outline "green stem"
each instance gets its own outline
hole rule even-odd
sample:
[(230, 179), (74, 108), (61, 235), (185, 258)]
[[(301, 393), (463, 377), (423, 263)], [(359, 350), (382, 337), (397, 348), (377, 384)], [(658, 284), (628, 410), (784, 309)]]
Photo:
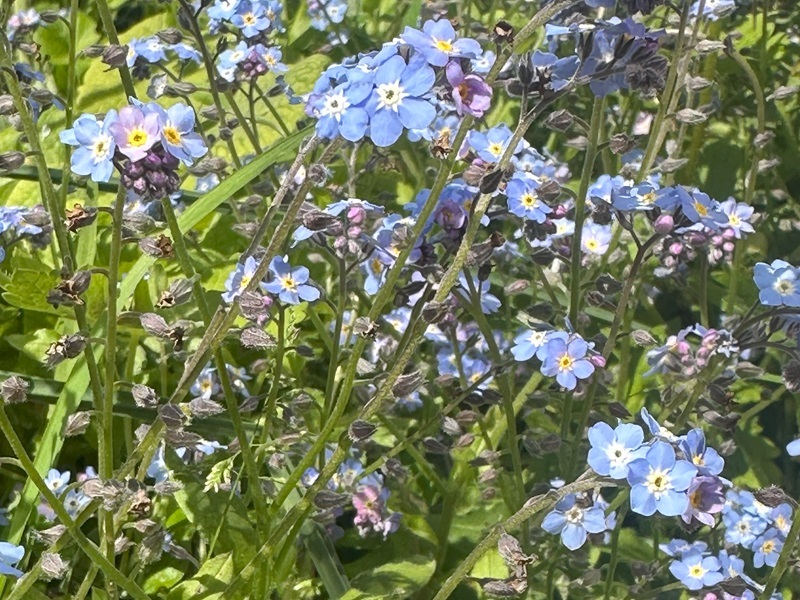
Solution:
[[(240, 413), (235, 393), (232, 387), (224, 358), (218, 347), (213, 353), (214, 360), (228, 411), (234, 430), (239, 441), (245, 468), (249, 479), (251, 492), (257, 512), (258, 521), (260, 529), (266, 526), (263, 520), (264, 512), (266, 508), (266, 501), (262, 487), (260, 483), (259, 472)], [(181, 230), (170, 199), (165, 197), (161, 203), (181, 268), (186, 278), (194, 281), (193, 286), (193, 295), (204, 323), (206, 327), (210, 326), (211, 317), (204, 290), (194, 268), (187, 248), (184, 234)]]
[[(746, 74), (749, 80), (757, 101), (757, 131), (759, 135), (766, 132), (766, 102), (763, 90), (757, 75), (744, 57), (735, 49), (731, 40), (726, 40), (726, 52)], [(741, 240), (735, 245), (733, 261), (730, 271), (730, 276), (726, 306), (728, 314), (734, 314), (737, 295), (739, 277), (743, 252)], [(750, 169), (746, 181), (743, 202), (750, 205), (754, 197), (760, 159), (763, 152), (760, 147), (754, 146)], [(766, 24), (766, 14), (763, 20)]]
[[(110, 9), (107, 0), (97, 0), (98, 9), (103, 26), (109, 41), (113, 45), (121, 45)], [(123, 86), (125, 92), (126, 98), (137, 98), (130, 71), (126, 62), (119, 67), (120, 76)]]
[(707, 254), (701, 253), (699, 257), (700, 265), (698, 296), (701, 324), (704, 328), (709, 326), (708, 284), (709, 270), (709, 264)]
[(4, 404), (0, 401), (0, 429), (4, 434), (9, 445), (28, 476), (51, 507), (60, 521), (66, 528), (76, 543), (92, 562), (97, 565), (107, 578), (116, 584), (137, 600), (150, 600), (138, 585), (123, 574), (107, 558), (94, 543), (85, 536), (76, 522), (72, 518), (64, 507), (62, 503), (48, 487), (25, 450), (23, 445), (6, 413)]
[(590, 126), (589, 138), (583, 165), (579, 187), (575, 205), (575, 230), (572, 241), (571, 250), (569, 318), (573, 327), (577, 327), (577, 320), (581, 298), (581, 248), (582, 230), (585, 219), (586, 199), (593, 172), (594, 165), (598, 152), (598, 146), (600, 131), (604, 121), (605, 99), (597, 98), (594, 102)]
[(465, 579), (470, 571), (482, 556), (495, 546), (503, 533), (516, 530), (530, 518), (549, 509), (561, 499), (570, 494), (586, 491), (601, 487), (612, 487), (616, 485), (612, 480), (596, 478), (588, 476), (565, 486), (556, 491), (531, 499), (518, 511), (502, 523), (495, 526), (492, 530), (473, 550), (444, 583), (433, 600), (444, 600), (450, 596), (458, 585)]
[(260, 439), (260, 444), (266, 444), (269, 433), (269, 420), (275, 418), (277, 401), (280, 385), (280, 381), (282, 376), (285, 351), (285, 307), (281, 305), (278, 307), (277, 332), (277, 345), (275, 355), (275, 363), (269, 395), (264, 407), (262, 418), (263, 422)]
[[(113, 411), (115, 396), (117, 345), (117, 299), (122, 239), (122, 223), (127, 189), (120, 185), (114, 202), (112, 220), (112, 234), (107, 281), (106, 331), (105, 354), (105, 383), (98, 435), (99, 457), (99, 475), (103, 480), (112, 479), (114, 463), (113, 430)], [(112, 513), (101, 508), (98, 514), (103, 533), (103, 548), (109, 561), (114, 561), (114, 547), (115, 533)]]
[(604, 596), (605, 600), (611, 599), (611, 591), (613, 586), (616, 568), (618, 561), (619, 539), (622, 526), (627, 508), (623, 505), (616, 516), (616, 525), (612, 535), (610, 550), (611, 554), (607, 568), (607, 573)]
[(770, 600), (788, 566), (794, 548), (800, 535), (800, 517), (795, 514), (789, 531), (777, 562), (775, 566), (772, 570), (765, 585), (764, 591), (759, 596), (759, 600)]

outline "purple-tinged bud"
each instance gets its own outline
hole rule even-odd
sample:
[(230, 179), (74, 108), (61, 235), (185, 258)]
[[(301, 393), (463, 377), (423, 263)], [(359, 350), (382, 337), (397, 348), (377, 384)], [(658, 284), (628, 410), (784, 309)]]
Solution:
[(734, 244), (731, 242), (725, 242), (722, 246), (723, 250), (728, 253), (732, 253), (734, 250)]
[(679, 241), (674, 241), (669, 245), (668, 249), (669, 253), (675, 256), (680, 256), (683, 251), (683, 244)]
[(656, 220), (654, 224), (654, 228), (656, 232), (662, 235), (665, 235), (671, 232), (674, 228), (674, 220), (672, 216), (667, 214), (661, 214)]
[(347, 218), (351, 223), (355, 225), (359, 225), (363, 223), (366, 219), (367, 215), (366, 211), (363, 207), (359, 206), (351, 206), (348, 210), (347, 214)]
[(606, 361), (604, 357), (599, 354), (593, 354), (588, 356), (588, 360), (595, 366), (599, 368), (604, 368), (606, 365)]
[(708, 240), (708, 236), (702, 232), (696, 231), (689, 231), (685, 233), (684, 238), (688, 244), (695, 246), (700, 246), (705, 244)]
[(555, 207), (552, 214), (552, 219), (560, 219), (566, 217), (568, 213), (568, 209), (565, 205), (561, 204)]

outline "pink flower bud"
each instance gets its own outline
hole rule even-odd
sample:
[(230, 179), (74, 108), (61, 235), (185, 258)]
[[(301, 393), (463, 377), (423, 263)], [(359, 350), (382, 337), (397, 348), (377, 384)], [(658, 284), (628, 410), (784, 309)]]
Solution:
[(672, 231), (674, 227), (674, 220), (672, 216), (667, 214), (661, 214), (656, 220), (654, 224), (654, 228), (656, 232), (662, 235), (666, 235)]

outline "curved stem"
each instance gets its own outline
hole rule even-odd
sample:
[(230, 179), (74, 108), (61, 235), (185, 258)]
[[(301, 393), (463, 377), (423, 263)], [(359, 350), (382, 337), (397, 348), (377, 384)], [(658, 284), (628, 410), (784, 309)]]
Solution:
[(571, 248), (570, 291), (569, 318), (573, 327), (577, 326), (577, 320), (581, 296), (581, 248), (582, 230), (585, 219), (586, 197), (592, 176), (594, 165), (598, 152), (598, 144), (603, 121), (605, 104), (604, 99), (596, 98), (594, 102), (590, 126), (589, 138), (583, 165), (577, 198), (575, 204), (575, 230), (573, 236)]
[(462, 582), (481, 557), (497, 544), (503, 532), (515, 530), (532, 517), (552, 507), (561, 499), (570, 494), (590, 490), (601, 487), (612, 487), (616, 485), (613, 480), (592, 477), (587, 471), (586, 476), (553, 492), (530, 499), (521, 509), (502, 523), (497, 525), (493, 529), (473, 550), (444, 583), (433, 600), (444, 600), (450, 596), (458, 585)]
[(131, 580), (118, 570), (91, 540), (85, 536), (76, 522), (69, 514), (62, 503), (48, 487), (25, 450), (23, 445), (5, 411), (5, 405), (0, 401), (0, 429), (5, 436), (9, 445), (28, 476), (45, 499), (80, 548), (103, 572), (105, 576), (137, 600), (149, 600), (149, 598), (136, 583)]

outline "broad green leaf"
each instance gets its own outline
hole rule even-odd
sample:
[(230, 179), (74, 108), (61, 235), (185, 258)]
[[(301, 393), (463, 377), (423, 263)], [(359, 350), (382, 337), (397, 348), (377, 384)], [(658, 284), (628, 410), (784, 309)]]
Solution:
[(163, 594), (165, 591), (169, 591), (181, 581), (186, 575), (184, 571), (170, 566), (159, 570), (147, 577), (142, 586), (144, 591), (149, 595)]
[(169, 593), (166, 600), (222, 600), (225, 589), (232, 580), (235, 572), (233, 553), (229, 552), (214, 557), (206, 561), (195, 576), (191, 579), (180, 584)]
[(435, 561), (431, 558), (412, 555), (410, 558), (381, 565), (373, 570), (361, 573), (351, 580), (352, 589), (342, 596), (342, 600), (373, 600), (391, 598), (395, 599), (408, 598), (423, 587), (431, 578), (435, 570)]
[[(302, 141), (310, 132), (310, 127), (279, 141), (263, 153), (194, 203), (181, 214), (178, 220), (182, 232), (186, 232), (231, 198), (250, 182), (275, 163), (289, 158), (297, 149)], [(138, 284), (156, 261), (151, 257), (143, 255), (127, 273), (121, 284), (118, 299), (118, 309), (123, 310), (132, 296)]]
[(242, 499), (225, 492), (204, 491), (203, 486), (198, 480), (182, 480), (185, 488), (175, 493), (174, 498), (188, 519), (197, 529), (206, 540), (212, 540), (218, 535), (215, 550), (230, 552), (237, 569), (241, 568), (251, 559), (255, 552), (254, 524), (248, 515), (247, 510)]

